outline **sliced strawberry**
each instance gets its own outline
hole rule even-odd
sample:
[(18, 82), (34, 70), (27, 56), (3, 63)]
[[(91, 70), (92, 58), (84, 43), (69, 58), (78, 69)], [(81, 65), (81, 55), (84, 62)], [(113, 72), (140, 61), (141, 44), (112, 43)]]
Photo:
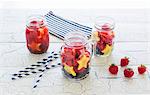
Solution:
[(74, 51), (73, 48), (70, 48), (66, 47), (65, 46), (64, 51), (65, 54), (71, 56), (69, 55), (74, 55)]
[(66, 64), (69, 66), (72, 66), (73, 64), (73, 60), (69, 60), (67, 62), (66, 60)]
[(107, 43), (111, 42), (113, 38), (109, 33), (101, 32), (101, 37), (104, 42)]
[(61, 61), (64, 66), (65, 61), (65, 57), (63, 56), (61, 56)]
[(100, 42), (101, 41), (106, 44), (112, 45), (113, 44), (112, 41), (113, 43), (113, 38), (114, 38), (112, 34), (112, 31), (101, 31), (103, 32), (99, 32), (98, 34), (100, 38)]
[(89, 51), (85, 51), (85, 55), (88, 57), (90, 57), (90, 52)]
[(105, 49), (106, 45), (106, 44), (101, 41), (99, 42), (97, 42), (97, 46), (100, 50), (101, 51)]

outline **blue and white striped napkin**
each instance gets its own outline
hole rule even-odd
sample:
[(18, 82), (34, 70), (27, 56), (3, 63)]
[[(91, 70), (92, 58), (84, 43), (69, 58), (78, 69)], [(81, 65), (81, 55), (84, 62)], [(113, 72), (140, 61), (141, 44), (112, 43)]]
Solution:
[(57, 16), (54, 14), (53, 13), (51, 10), (49, 13), (45, 15), (45, 16), (47, 23), (50, 33), (51, 34), (63, 40), (66, 33), (76, 31), (80, 31), (87, 35), (88, 38), (91, 36), (92, 28), (90, 28), (90, 27), (79, 24), (73, 21), (68, 20), (61, 17)]

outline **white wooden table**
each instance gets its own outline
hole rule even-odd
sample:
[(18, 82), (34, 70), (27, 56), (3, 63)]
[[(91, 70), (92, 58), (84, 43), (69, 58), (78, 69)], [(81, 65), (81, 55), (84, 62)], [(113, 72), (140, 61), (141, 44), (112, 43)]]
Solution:
[[(40, 83), (37, 88), (33, 90), (32, 87), (39, 74), (31, 76), (14, 81), (11, 80), (11, 74), (16, 72), (22, 69), (27, 66), (47, 57), (51, 51), (56, 50), (58, 52), (62, 44), (62, 41), (50, 35), (50, 46), (48, 52), (40, 55), (30, 54), (26, 47), (25, 38), (25, 26), (27, 17), (33, 14), (40, 14), (44, 15), (50, 10), (46, 9), (44, 10), (38, 9), (40, 10), (22, 9), (1, 9), (0, 12), (0, 95), (98, 95), (103, 94), (101, 95), (113, 94), (117, 95), (118, 94), (150, 94), (150, 72), (150, 55), (150, 26), (150, 10), (142, 9), (96, 9), (80, 9), (82, 10), (74, 9), (61, 9), (53, 10), (55, 14), (59, 15), (63, 17), (91, 27), (93, 26), (94, 18), (98, 16), (109, 16), (115, 19), (116, 23), (116, 27), (115, 29), (116, 33), (115, 46), (113, 53), (109, 58), (101, 59), (93, 57), (90, 74), (86, 79), (79, 81), (70, 81), (64, 78), (61, 72), (61, 68), (57, 68), (47, 71), (42, 78)], [(133, 68), (135, 72), (134, 78), (128, 79), (123, 77), (123, 68), (119, 68), (119, 75), (115, 76), (110, 75), (108, 71), (108, 66), (112, 63), (119, 64), (120, 58), (126, 56), (130, 57), (130, 63), (129, 67)], [(143, 75), (139, 75), (137, 72), (137, 66), (140, 64), (144, 64), (148, 67), (147, 72)]]

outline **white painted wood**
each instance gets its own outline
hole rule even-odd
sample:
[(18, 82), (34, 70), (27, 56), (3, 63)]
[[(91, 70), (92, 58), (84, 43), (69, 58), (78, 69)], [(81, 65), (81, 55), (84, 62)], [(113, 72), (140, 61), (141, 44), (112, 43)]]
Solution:
[[(77, 9), (72, 9), (74, 10), (68, 9), (65, 10), (61, 9), (59, 9), (52, 10), (54, 13), (67, 19), (69, 19), (88, 26), (93, 27), (94, 25), (94, 19), (99, 16), (108, 16), (113, 17), (116, 23), (116, 27), (114, 31), (116, 32), (116, 41), (150, 41), (148, 36), (150, 32), (149, 31), (150, 21), (149, 10), (143, 9), (130, 9), (132, 10), (126, 9), (123, 10), (119, 9), (104, 9), (106, 10), (99, 9), (95, 10), (89, 9), (90, 10), (85, 9), (81, 10)], [(40, 10), (42, 9), (37, 10), (23, 9), (12, 9), (14, 10), (9, 9), (5, 9), (0, 11), (0, 27), (1, 31), (0, 32), (0, 42), (25, 42), (25, 29), (26, 21), (27, 17), (33, 14), (41, 14), (43, 15), (47, 13), (51, 9)], [(57, 42), (61, 40), (54, 38), (56, 37), (51, 36), (51, 42)], [(13, 36), (18, 36), (16, 37)]]

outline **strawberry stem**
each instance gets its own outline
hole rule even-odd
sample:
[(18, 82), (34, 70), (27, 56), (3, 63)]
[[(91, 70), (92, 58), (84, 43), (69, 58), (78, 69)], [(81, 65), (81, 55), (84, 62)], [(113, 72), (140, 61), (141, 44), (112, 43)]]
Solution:
[(147, 67), (145, 65), (141, 64), (141, 67)]
[(127, 70), (131, 71), (133, 69), (131, 68), (127, 68)]
[(114, 62), (112, 65), (111, 63), (111, 66), (115, 66)]

